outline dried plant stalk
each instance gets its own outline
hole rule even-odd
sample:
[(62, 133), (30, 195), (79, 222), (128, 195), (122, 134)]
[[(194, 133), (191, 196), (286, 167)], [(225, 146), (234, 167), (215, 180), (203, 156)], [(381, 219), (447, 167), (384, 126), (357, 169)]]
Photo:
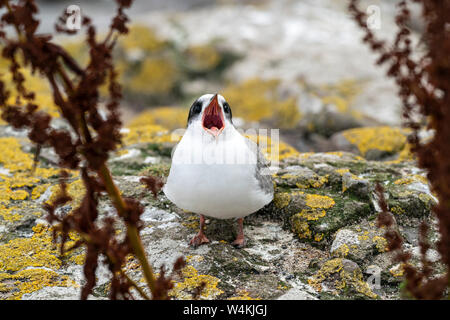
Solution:
[[(398, 31), (392, 44), (378, 40), (372, 30), (368, 27), (366, 14), (358, 8), (358, 0), (351, 0), (349, 7), (350, 12), (365, 34), (363, 41), (369, 45), (371, 49), (379, 55), (377, 65), (389, 64), (388, 75), (394, 79), (398, 87), (398, 93), (403, 105), (403, 114), (406, 126), (412, 129), (412, 133), (409, 138), (413, 151), (417, 157), (419, 167), (426, 169), (429, 183), (432, 191), (438, 198), (438, 204), (433, 207), (433, 211), (438, 220), (440, 237), (436, 245), (441, 257), (441, 261), (447, 268), (446, 273), (438, 278), (432, 276), (432, 265), (426, 261), (425, 256), (430, 244), (425, 240), (429, 229), (424, 223), (420, 228), (421, 240), (420, 242), (423, 266), (421, 270), (409, 266), (406, 272), (407, 288), (414, 297), (421, 299), (437, 299), (443, 297), (446, 289), (450, 288), (450, 144), (450, 109), (450, 1), (434, 0), (409, 0), (421, 5), (425, 27), (422, 38), (425, 47), (424, 54), (418, 58), (414, 58), (410, 31), (407, 26), (410, 16), (407, 0), (401, 1), (398, 6), (399, 10), (396, 16)], [(434, 136), (428, 141), (421, 141), (419, 137), (422, 122), (427, 122), (426, 129), (431, 130)], [(391, 246), (398, 249), (397, 239), (391, 238)], [(409, 258), (400, 254), (400, 260), (406, 262)]]
[[(53, 203), (45, 205), (48, 220), (54, 227), (54, 238), (59, 234), (61, 238), (61, 253), (84, 245), (86, 249), (84, 272), (86, 282), (81, 292), (81, 299), (87, 299), (96, 283), (95, 274), (101, 254), (105, 257), (112, 276), (110, 298), (133, 299), (130, 288), (135, 288), (144, 299), (150, 298), (139, 286), (126, 275), (123, 269), (127, 256), (133, 254), (139, 260), (147, 285), (153, 299), (168, 299), (168, 292), (173, 286), (171, 279), (162, 273), (156, 280), (143, 247), (139, 233), (143, 225), (140, 217), (144, 210), (142, 205), (134, 199), (123, 197), (114, 182), (106, 163), (110, 152), (115, 150), (121, 139), (119, 131), (121, 126), (118, 109), (119, 102), (122, 96), (112, 57), (112, 53), (117, 37), (128, 32), (127, 24), (128, 18), (123, 11), (131, 5), (132, 0), (117, 0), (117, 12), (103, 41), (97, 41), (97, 34), (89, 18), (83, 17), (82, 24), (86, 31), (86, 43), (89, 48), (89, 64), (84, 68), (80, 67), (75, 59), (60, 46), (50, 41), (52, 36), (35, 34), (39, 23), (35, 16), (38, 10), (34, 0), (20, 0), (15, 4), (7, 0), (1, 0), (0, 9), (5, 8), (6, 12), (0, 18), (0, 40), (3, 46), (2, 55), (9, 62), (14, 88), (17, 93), (15, 105), (10, 103), (10, 92), (6, 83), (0, 80), (0, 105), (2, 109), (2, 118), (15, 128), (28, 128), (28, 138), (37, 145), (37, 154), (41, 147), (52, 147), (59, 157), (59, 166), (63, 169), (79, 170), (86, 192), (80, 205), (69, 214), (61, 216), (57, 209), (71, 200), (66, 191), (67, 172), (62, 170), (60, 180), (61, 193)], [(28, 68), (47, 79), (52, 90), (54, 103), (58, 106), (61, 116), (70, 125), (70, 129), (56, 129), (50, 126), (51, 115), (39, 110), (35, 102), (35, 93), (27, 90), (22, 68)], [(117, 217), (103, 218), (99, 227), (98, 198), (103, 191), (107, 193), (117, 213)], [(102, 117), (99, 110), (99, 87), (108, 84), (107, 115)], [(123, 220), (127, 230), (125, 239), (118, 239), (113, 225), (119, 220)], [(77, 232), (82, 238), (72, 248), (65, 249), (64, 245), (71, 231)], [(56, 25), (56, 32), (72, 34), (65, 26), (67, 16), (63, 15)], [(183, 267), (185, 260), (181, 259), (174, 264), (174, 272)], [(151, 191), (157, 194), (158, 188)], [(16, 33), (7, 32), (8, 28)]]

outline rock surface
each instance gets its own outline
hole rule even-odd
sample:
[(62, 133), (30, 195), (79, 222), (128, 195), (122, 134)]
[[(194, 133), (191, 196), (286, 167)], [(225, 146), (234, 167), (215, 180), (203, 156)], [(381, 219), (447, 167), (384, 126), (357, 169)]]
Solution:
[[(213, 40), (245, 57), (226, 72), (227, 81), (237, 83), (256, 77), (266, 79), (282, 79), (284, 83), (284, 90), (303, 93), (298, 97), (300, 108), (316, 113), (327, 105), (340, 109), (348, 101), (338, 94), (329, 94), (323, 103), (312, 103), (323, 97), (328, 85), (348, 83), (349, 78), (361, 89), (351, 102), (357, 112), (391, 125), (399, 125), (401, 121), (400, 101), (398, 100), (393, 82), (385, 77), (385, 70), (375, 66), (376, 56), (361, 42), (362, 32), (349, 17), (346, 1), (318, 0), (290, 1), (289, 0), (260, 1), (255, 5), (243, 2), (203, 8), (185, 12), (151, 12), (136, 16), (136, 20), (155, 28), (160, 36), (179, 42), (181, 46), (208, 43)], [(380, 29), (374, 31), (384, 39), (391, 39), (396, 28), (394, 16), (396, 1), (378, 1), (361, 1), (363, 11), (370, 5), (376, 5), (381, 11), (381, 19)], [(418, 41), (418, 34), (412, 33), (414, 41)], [(303, 90), (299, 82), (307, 88), (316, 90)], [(316, 110), (310, 110), (316, 105)]]

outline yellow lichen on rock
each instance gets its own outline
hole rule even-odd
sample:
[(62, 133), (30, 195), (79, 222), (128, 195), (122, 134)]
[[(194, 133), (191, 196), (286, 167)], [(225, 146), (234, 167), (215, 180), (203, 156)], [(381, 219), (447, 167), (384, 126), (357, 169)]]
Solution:
[(0, 203), (0, 218), (1, 216), (4, 221), (12, 222), (21, 220), (23, 216), (17, 212), (18, 207), (9, 207), (9, 208)]
[(192, 293), (196, 288), (200, 287), (203, 282), (204, 285), (203, 289), (201, 292), (201, 298), (206, 299), (213, 299), (223, 293), (217, 286), (221, 280), (217, 278), (209, 275), (199, 275), (197, 270), (191, 265), (188, 265), (182, 269), (183, 281), (174, 283), (174, 288), (169, 291), (169, 296), (179, 299), (192, 299)]
[(24, 200), (28, 198), (29, 194), (27, 191), (23, 190), (15, 190), (11, 192), (11, 196), (10, 196), (12, 200)]
[(367, 283), (363, 280), (362, 271), (358, 268), (352, 269), (350, 268), (346, 270), (344, 266), (344, 259), (340, 258), (336, 258), (327, 261), (312, 277), (308, 279), (308, 283), (319, 292), (323, 290), (322, 283), (327, 281), (331, 282), (334, 287), (334, 295), (339, 291), (351, 288), (357, 292), (371, 298), (377, 298), (378, 296), (372, 291)]
[(273, 199), (275, 205), (278, 209), (282, 209), (287, 206), (288, 206), (291, 200), (291, 196), (289, 193), (285, 192), (283, 193), (275, 193), (274, 197), (274, 201)]
[(324, 238), (324, 233), (314, 233), (311, 231), (309, 223), (313, 221), (316, 221), (326, 216), (326, 209), (329, 209), (335, 205), (335, 203), (333, 199), (327, 196), (323, 196), (314, 194), (305, 194), (305, 202), (307, 207), (300, 212), (295, 214), (290, 218), (292, 231), (301, 239), (313, 239), (317, 242), (321, 242)]
[(144, 25), (140, 24), (134, 24), (129, 28), (129, 32), (126, 37), (120, 38), (119, 42), (119, 46), (123, 48), (128, 51), (137, 49), (146, 51), (151, 52), (155, 52), (159, 51), (163, 49), (167, 46), (167, 41), (163, 40), (156, 34), (154, 30)]
[(182, 224), (184, 226), (191, 229), (196, 230), (199, 228), (199, 221), (198, 216), (194, 214), (190, 214), (190, 215), (184, 218)]
[(262, 119), (268, 118), (273, 115), (273, 107), (272, 105), (273, 99), (267, 96), (275, 91), (279, 81), (275, 80), (263, 80), (255, 78), (256, 79), (250, 79), (240, 84), (235, 85), (231, 85), (224, 90), (222, 95), (227, 99), (231, 106), (235, 116), (243, 118), (248, 121), (259, 121)]
[(321, 188), (324, 184), (328, 183), (328, 179), (329, 175), (325, 175), (327, 176), (321, 176), (316, 180), (308, 180), (308, 182), (312, 188)]
[(342, 258), (344, 258), (349, 254), (350, 250), (349, 246), (348, 245), (344, 243), (335, 250), (332, 255), (335, 257)]
[(89, 61), (89, 49), (88, 44), (80, 39), (75, 40), (71, 39), (68, 41), (63, 41), (62, 44), (67, 52), (76, 59), (79, 65), (85, 67)]
[(127, 127), (138, 127), (150, 125), (158, 125), (171, 130), (182, 128), (186, 128), (187, 119), (189, 110), (187, 108), (177, 107), (157, 107), (141, 113), (135, 118), (127, 124)]
[(314, 221), (319, 219), (320, 218), (325, 217), (326, 213), (326, 211), (324, 210), (317, 210), (316, 208), (314, 209), (303, 209), (299, 214), (299, 216), (304, 218), (309, 221)]
[(392, 206), (394, 207), (390, 208), (390, 212), (397, 214), (404, 214), (405, 212), (406, 211), (402, 208), (398, 206)]
[(319, 208), (328, 209), (334, 206), (335, 202), (331, 197), (313, 194), (307, 194), (306, 197), (306, 205), (310, 207), (311, 208)]
[(242, 118), (247, 121), (259, 121), (272, 119), (275, 125), (281, 128), (291, 128), (295, 126), (301, 118), (301, 114), (293, 98), (280, 101), (278, 97), (277, 90), (279, 84), (279, 80), (265, 80), (254, 78), (236, 85), (230, 85), (223, 91), (223, 95), (230, 104), (233, 111), (234, 116)]
[(127, 128), (129, 131), (124, 134), (123, 141), (124, 145), (127, 146), (139, 143), (153, 143), (174, 142), (171, 135), (167, 129), (159, 125), (149, 124), (150, 125), (135, 126)]
[(273, 177), (276, 178), (280, 178), (285, 181), (278, 182), (282, 185), (286, 185), (290, 187), (294, 186), (294, 185), (298, 188), (302, 189), (315, 188), (319, 188), (328, 182), (329, 175), (321, 176), (314, 173), (308, 174), (298, 173), (292, 174), (294, 173), (281, 173), (281, 175), (274, 174)]
[(394, 184), (398, 185), (402, 185), (409, 184), (417, 182), (425, 184), (428, 184), (428, 181), (426, 177), (421, 175), (415, 174), (402, 178), (398, 179), (395, 182), (394, 180)]
[[(354, 174), (350, 172), (351, 171), (347, 168), (343, 168), (339, 169), (336, 169), (335, 172), (339, 174), (343, 177), (345, 176), (343, 175), (349, 175), (349, 177), (353, 180), (362, 180), (361, 178)], [(348, 188), (348, 183), (346, 179), (342, 179), (342, 192), (344, 193)]]
[(288, 100), (282, 101), (275, 105), (276, 113), (272, 116), (274, 125), (280, 128), (287, 129), (292, 129), (296, 127), (301, 119), (302, 115), (297, 106), (296, 100), (293, 98), (289, 98)]
[[(7, 299), (20, 299), (24, 293), (30, 293), (49, 286), (76, 286), (75, 282), (69, 279), (69, 277), (60, 275), (56, 271), (62, 267), (62, 261), (57, 246), (53, 243), (51, 231), (49, 227), (39, 224), (32, 228), (34, 234), (29, 238), (19, 238), (13, 239), (4, 244), (0, 245), (0, 283), (3, 283), (3, 292), (9, 292), (12, 294)], [(71, 246), (77, 238), (70, 234), (70, 239), (66, 246)], [(66, 253), (65, 256), (72, 258), (72, 253)], [(2, 286), (0, 286), (0, 291), (2, 291)]]
[(160, 108), (157, 108), (143, 112), (129, 122), (124, 130), (122, 139), (124, 146), (128, 146), (141, 143), (164, 143), (169, 142), (176, 143), (182, 138), (181, 133), (171, 132), (169, 131), (172, 130), (185, 127), (187, 119), (187, 109), (181, 108), (164, 107)]
[(399, 278), (404, 276), (404, 265), (405, 264), (402, 263), (398, 264), (389, 269), (389, 271), (392, 275), (393, 276)]
[(22, 151), (21, 146), (17, 138), (11, 137), (0, 137), (0, 148), (2, 151), (0, 154), (0, 164), (2, 164), (4, 168), (12, 172), (19, 171), (24, 171), (32, 169), (33, 161), (31, 155)]
[(296, 183), (296, 186), (301, 189), (316, 188), (320, 188), (325, 184), (328, 182), (328, 175), (324, 176), (317, 176), (311, 179), (307, 179), (305, 182), (307, 183)]
[[(82, 179), (77, 179), (67, 185), (67, 189), (66, 190), (68, 194), (72, 199), (69, 203), (71, 204), (72, 208), (78, 207), (80, 204), (85, 194), (85, 190), (86, 190), (83, 182)], [(61, 189), (60, 185), (56, 185), (52, 187), (52, 193), (46, 203), (51, 204), (55, 201), (56, 198), (60, 195), (61, 191)]]
[(297, 157), (300, 153), (293, 147), (288, 144), (281, 141), (274, 140), (264, 135), (249, 134), (245, 134), (245, 136), (254, 142), (258, 144), (258, 146), (265, 157), (269, 161), (280, 161), (292, 157)]
[(186, 49), (185, 53), (186, 59), (187, 57), (187, 62), (190, 68), (198, 72), (206, 71), (211, 70), (217, 67), (221, 60), (221, 57), (219, 52), (214, 46), (210, 45), (195, 45)]
[(406, 131), (402, 129), (385, 126), (379, 127), (371, 127), (357, 128), (346, 130), (341, 134), (352, 144), (356, 146), (361, 154), (364, 155), (370, 150), (378, 150), (393, 153), (402, 150), (407, 141), (406, 135)]
[(68, 286), (78, 287), (78, 285), (66, 275), (60, 275), (56, 272), (51, 270), (38, 268), (32, 268), (28, 269), (25, 269), (13, 274), (4, 273), (0, 272), (0, 292), (11, 293), (11, 295), (7, 298), (10, 300), (20, 300), (24, 294), (31, 293), (47, 287), (51, 287), (55, 286), (62, 287), (70, 287)]
[(31, 198), (34, 200), (38, 199), (50, 186), (50, 184), (46, 183), (48, 184), (41, 184), (37, 186), (34, 188), (33, 189), (31, 194)]
[(308, 90), (312, 90), (311, 93), (314, 96), (320, 99), (324, 105), (329, 105), (334, 106), (337, 112), (344, 113), (348, 113), (355, 116), (356, 119), (362, 115), (351, 108), (354, 100), (361, 91), (362, 87), (360, 82), (353, 79), (345, 79), (335, 83), (322, 85), (317, 88), (308, 88)]
[(431, 195), (430, 195), (426, 193), (422, 193), (420, 194), (419, 195), (419, 199), (426, 204), (432, 203), (436, 203), (435, 202), (436, 195), (434, 199)]
[(61, 265), (61, 261), (58, 257), (58, 252), (56, 247), (52, 242), (51, 234), (49, 233), (47, 228), (41, 225), (38, 225), (33, 228), (34, 233), (31, 238), (20, 238), (14, 239), (0, 246), (0, 271), (17, 271), (29, 267), (44, 267), (54, 269), (58, 269)]
[(377, 249), (379, 253), (385, 252), (389, 250), (388, 243), (387, 239), (383, 237), (379, 236), (374, 236), (372, 240), (375, 244)]
[(68, 260), (78, 265), (83, 265), (85, 261), (86, 256), (85, 253), (81, 253), (76, 255), (71, 256)]
[(401, 162), (414, 160), (415, 157), (412, 151), (411, 150), (411, 145), (410, 143), (406, 143), (404, 148), (400, 151), (397, 159), (396, 160), (388, 161), (387, 162), (387, 163), (394, 164), (401, 163)]
[(244, 290), (238, 290), (236, 295), (229, 298), (227, 299), (230, 300), (262, 300), (259, 298), (254, 298), (250, 296), (248, 291)]
[(361, 91), (363, 87), (363, 86), (360, 80), (352, 79), (344, 79), (339, 81), (332, 86), (333, 90), (334, 88), (338, 94), (344, 97), (351, 98), (356, 97)]
[[(19, 201), (31, 198), (36, 200), (45, 187), (39, 187), (39, 183), (42, 181), (58, 175), (60, 170), (53, 168), (44, 168), (38, 167), (33, 170), (33, 158), (32, 154), (22, 151), (22, 147), (19, 139), (12, 137), (0, 137), (0, 149), (2, 149), (2, 153), (0, 153), (0, 165), (5, 169), (5, 173), (0, 174), (0, 202), (6, 205), (11, 201)], [(33, 192), (30, 194), (28, 190), (34, 187)]]
[(297, 213), (291, 217), (291, 226), (292, 230), (299, 238), (300, 239), (311, 239), (312, 235), (312, 233), (307, 222), (306, 222), (304, 217), (299, 213)]
[(321, 242), (323, 240), (324, 236), (324, 234), (322, 233), (317, 233), (319, 234), (315, 234), (314, 239), (314, 241), (319, 242)]
[(348, 172), (349, 172), (351, 171), (347, 168), (342, 168), (340, 169), (336, 169), (335, 172), (341, 175), (341, 176)]
[[(25, 86), (28, 91), (36, 92), (35, 98), (33, 102), (38, 106), (38, 110), (45, 111), (51, 116), (57, 118), (60, 116), (59, 109), (54, 103), (51, 89), (47, 81), (38, 74), (32, 74), (30, 70), (26, 68), (27, 69), (19, 69), (25, 80)], [(5, 83), (13, 84), (12, 74), (7, 70), (8, 66), (0, 64), (0, 72)], [(17, 98), (17, 89), (12, 85), (7, 88), (11, 93), (7, 101), (7, 105), (17, 105), (16, 96)], [(24, 101), (20, 101), (18, 108), (24, 108), (25, 105)], [(4, 125), (7, 123), (2, 119), (0, 119), (0, 125)]]
[(369, 231), (364, 231), (364, 233), (360, 235), (358, 235), (358, 240), (361, 241), (365, 241), (369, 240)]
[(147, 57), (143, 62), (137, 74), (130, 79), (130, 89), (134, 92), (145, 94), (167, 95), (171, 92), (175, 85), (177, 80), (177, 72), (176, 67), (170, 59), (162, 57)]

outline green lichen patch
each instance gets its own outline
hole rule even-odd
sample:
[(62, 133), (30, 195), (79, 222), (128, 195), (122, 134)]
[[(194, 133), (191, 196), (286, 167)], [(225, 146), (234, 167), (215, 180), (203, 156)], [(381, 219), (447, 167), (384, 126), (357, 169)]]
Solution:
[(162, 163), (158, 163), (150, 165), (145, 166), (143, 169), (138, 172), (138, 175), (147, 176), (166, 177), (168, 176), (170, 169), (170, 163), (166, 162), (160, 162)]
[(360, 298), (370, 298), (374, 299), (378, 297), (370, 288), (363, 278), (362, 272), (361, 271), (357, 264), (350, 260), (339, 258), (332, 259), (324, 263), (322, 267), (312, 277), (308, 279), (308, 283), (319, 292), (321, 292), (325, 286), (331, 294), (341, 297), (351, 296), (354, 299), (356, 295)]
[[(270, 299), (282, 293), (286, 288), (279, 286), (279, 277), (262, 271), (271, 268), (269, 263), (263, 260), (257, 255), (249, 253), (247, 250), (236, 250), (231, 247), (228, 241), (219, 241), (219, 243), (212, 245), (210, 253), (205, 258), (205, 265), (210, 264), (210, 268), (205, 272), (222, 280), (218, 286), (223, 292), (221, 298), (241, 299), (245, 297), (253, 299)], [(246, 246), (251, 249), (254, 244), (250, 243)], [(247, 294), (237, 294), (243, 291), (247, 292)]]
[[(423, 218), (429, 215), (432, 207), (436, 202), (436, 199), (429, 192), (428, 185), (420, 182), (417, 182), (412, 185), (399, 184), (394, 182), (387, 186), (387, 192), (389, 196), (388, 201), (387, 199), (389, 209), (400, 223), (408, 224), (408, 220), (412, 218)], [(398, 179), (397, 182), (402, 180)]]
[(148, 166), (144, 163), (134, 162), (126, 162), (128, 163), (120, 162), (115, 162), (110, 165), (111, 173), (115, 176), (132, 176), (136, 175)]
[[(284, 221), (284, 225), (295, 233), (300, 240), (315, 243), (322, 246), (327, 244), (330, 240), (332, 234), (340, 228), (348, 224), (361, 219), (369, 215), (373, 212), (370, 203), (360, 201), (352, 197), (333, 192), (328, 189), (312, 189), (307, 192), (302, 192), (297, 189), (290, 192), (282, 192), (275, 194), (274, 201), (274, 210), (278, 211), (278, 216)], [(318, 192), (318, 194), (312, 193), (313, 192)]]
[(340, 228), (353, 222), (361, 219), (371, 214), (372, 210), (371, 206), (367, 203), (358, 201), (348, 197), (339, 197), (341, 198), (334, 197), (336, 204), (331, 208), (326, 211), (326, 215), (320, 219), (309, 221), (309, 224), (315, 235), (322, 235), (320, 243), (329, 243), (331, 235)]
[(289, 168), (281, 170), (275, 174), (274, 174), (273, 178), (277, 186), (303, 189), (314, 188), (318, 188), (322, 187), (327, 184), (328, 180), (328, 176), (321, 176), (317, 174), (311, 170), (307, 168), (301, 167), (296, 167), (290, 170)]
[(346, 258), (359, 263), (363, 264), (371, 257), (388, 251), (388, 244), (387, 240), (384, 236), (385, 231), (384, 228), (378, 228), (375, 221), (369, 221), (365, 220), (360, 223), (352, 226), (345, 227), (336, 232), (333, 242), (330, 249), (330, 253), (335, 257)]

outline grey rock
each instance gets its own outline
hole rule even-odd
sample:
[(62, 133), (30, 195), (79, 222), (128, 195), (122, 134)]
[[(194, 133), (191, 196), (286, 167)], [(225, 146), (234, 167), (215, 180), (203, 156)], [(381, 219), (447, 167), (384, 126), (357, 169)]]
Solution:
[(298, 288), (294, 288), (290, 289), (285, 293), (276, 299), (279, 300), (317, 300), (317, 298), (312, 295), (308, 292), (300, 289)]
[[(22, 300), (80, 300), (80, 288), (70, 287), (47, 287), (28, 294), (24, 294), (22, 297)], [(105, 297), (101, 300), (106, 299)]]
[(354, 175), (349, 172), (347, 172), (343, 174), (342, 179), (342, 186), (344, 191), (352, 193), (358, 196), (359, 198), (364, 199), (368, 199), (370, 194), (370, 185), (368, 180), (360, 178)]

